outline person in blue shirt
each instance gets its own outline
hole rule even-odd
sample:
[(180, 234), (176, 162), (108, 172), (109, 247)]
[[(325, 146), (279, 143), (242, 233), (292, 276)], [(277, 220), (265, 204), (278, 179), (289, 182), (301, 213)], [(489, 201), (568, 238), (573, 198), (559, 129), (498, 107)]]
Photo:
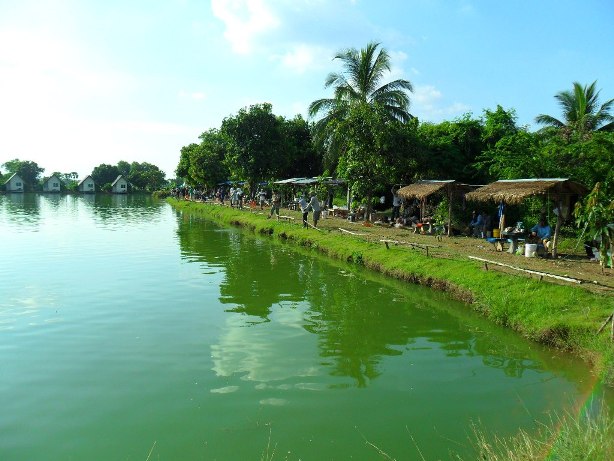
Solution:
[(539, 243), (542, 243), (548, 251), (550, 246), (551, 232), (551, 228), (549, 225), (545, 216), (541, 216), (539, 221), (531, 230), (531, 237)]
[(472, 211), (472, 218), (469, 224), (470, 231), (472, 236), (477, 237), (481, 236), (482, 231), (484, 222), (483, 221), (483, 216), (475, 211)]

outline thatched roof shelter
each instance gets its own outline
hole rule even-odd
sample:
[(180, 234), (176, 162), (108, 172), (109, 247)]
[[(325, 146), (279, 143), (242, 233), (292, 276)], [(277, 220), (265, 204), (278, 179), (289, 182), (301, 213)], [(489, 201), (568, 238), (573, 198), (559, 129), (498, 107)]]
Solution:
[[(505, 204), (516, 205), (531, 196), (544, 196), (554, 201), (558, 210), (557, 219), (552, 242), (552, 254), (556, 259), (559, 233), (563, 217), (563, 200), (567, 199), (568, 204), (571, 197), (585, 195), (589, 190), (581, 184), (566, 178), (535, 178), (533, 179), (500, 180), (482, 187), (465, 195), (468, 200), (485, 202), (492, 201)], [(500, 222), (500, 228), (504, 227), (504, 217)]]
[(528, 197), (533, 196), (549, 196), (552, 198), (560, 198), (567, 195), (584, 195), (588, 190), (582, 185), (567, 178), (538, 178), (534, 179), (500, 180), (484, 186), (465, 195), (468, 200), (485, 202), (488, 201), (501, 202), (512, 205), (519, 204)]
[(416, 198), (422, 200), (428, 196), (433, 194), (447, 187), (451, 187), (457, 182), (454, 180), (421, 180), (401, 188), (396, 192), (401, 198), (410, 199)]
[(424, 219), (424, 213), (426, 198), (441, 191), (448, 199), (448, 235), (451, 235), (452, 202), (454, 194), (464, 193), (473, 189), (478, 186), (473, 186), (457, 182), (456, 180), (420, 180), (412, 184), (403, 187), (397, 190), (397, 194), (404, 199), (417, 199), (421, 202), (420, 209), (420, 217)]

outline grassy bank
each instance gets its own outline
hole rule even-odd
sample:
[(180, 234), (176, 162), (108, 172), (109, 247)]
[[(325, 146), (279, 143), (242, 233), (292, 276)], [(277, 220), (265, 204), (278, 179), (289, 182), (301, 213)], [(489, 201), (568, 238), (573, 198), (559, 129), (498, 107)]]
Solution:
[(453, 256), (433, 251), (427, 256), (423, 250), (416, 251), (406, 246), (385, 246), (378, 240), (372, 241), (331, 228), (317, 230), (312, 228), (305, 229), (293, 222), (267, 220), (265, 214), (252, 213), (216, 205), (168, 199), (173, 206), (180, 210), (201, 215), (224, 224), (241, 226), (253, 232), (289, 241), (351, 264), (359, 264), (392, 277), (446, 291), (492, 321), (510, 328), (531, 340), (578, 354), (591, 363), (607, 385), (614, 386), (614, 347), (607, 330), (597, 336), (596, 331), (614, 309), (614, 297), (609, 293), (597, 293), (584, 289), (582, 285), (573, 286), (550, 283), (544, 280), (514, 276), (500, 271), (484, 270), (482, 263), (470, 260), (465, 256)]

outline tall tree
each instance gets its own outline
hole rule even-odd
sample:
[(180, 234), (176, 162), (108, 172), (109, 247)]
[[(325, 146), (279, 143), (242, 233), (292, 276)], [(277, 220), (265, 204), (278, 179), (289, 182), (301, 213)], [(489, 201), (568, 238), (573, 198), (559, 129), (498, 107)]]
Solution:
[(225, 155), (228, 148), (226, 138), (220, 134), (218, 129), (210, 129), (200, 135), (201, 144), (189, 150), (189, 158), (188, 177), (196, 184), (205, 185), (209, 187), (213, 187), (217, 184), (228, 179), (228, 170), (224, 162)]
[(384, 184), (389, 184), (393, 178), (398, 176), (402, 167), (407, 164), (403, 152), (408, 151), (406, 143), (410, 139), (404, 129), (405, 125), (398, 120), (390, 119), (384, 108), (380, 106), (373, 107), (366, 103), (351, 106), (344, 119), (335, 123), (335, 129), (343, 133), (346, 137), (346, 145), (344, 153), (340, 158), (337, 170), (340, 176), (346, 179), (353, 194), (360, 197), (364, 197), (368, 220), (371, 212), (373, 193)]
[(183, 146), (180, 151), (180, 157), (178, 165), (175, 171), (179, 185), (181, 179), (188, 184), (195, 184), (199, 181), (197, 179), (192, 177), (190, 173), (191, 161), (192, 157), (192, 153), (200, 149), (200, 144), (192, 143), (187, 146)]
[(130, 165), (130, 171), (127, 179), (134, 188), (142, 190), (154, 191), (163, 188), (166, 182), (165, 179), (165, 173), (161, 170), (157, 166), (147, 162), (132, 162)]
[(466, 114), (453, 121), (445, 121), (437, 124), (429, 123), (422, 123), (418, 129), (421, 147), (420, 151), (421, 177), (427, 179), (453, 179), (470, 182), (480, 181), (473, 164), (483, 148), (483, 127), (480, 120), (472, 118), (470, 114)]
[(549, 174), (551, 165), (541, 153), (539, 137), (525, 129), (521, 129), (516, 132), (505, 135), (494, 144), (486, 148), (477, 158), (474, 167), (483, 173), (487, 182), (502, 179), (515, 179), (531, 177), (548, 177), (553, 175)]
[(484, 110), (483, 120), (482, 139), (487, 148), (492, 148), (501, 138), (517, 133), (519, 129), (517, 125), (517, 115), (515, 109), (505, 110), (499, 104), (494, 111), (487, 109)]
[(120, 174), (127, 178), (130, 173), (130, 169), (131, 167), (130, 163), (126, 161), (121, 160), (117, 163), (117, 167)]
[(92, 177), (99, 187), (103, 190), (110, 190), (112, 182), (118, 177), (119, 173), (117, 166), (106, 164), (100, 164), (94, 168), (91, 174)]
[(37, 162), (31, 161), (23, 161), (18, 159), (14, 159), (3, 164), (9, 174), (18, 174), (25, 183), (27, 188), (33, 188), (38, 182), (41, 175), (45, 169), (38, 166)]
[(283, 144), (281, 120), (272, 113), (272, 104), (265, 103), (253, 105), (248, 108), (241, 109), (237, 115), (225, 118), (222, 123), (220, 133), (228, 139), (228, 150), (225, 158), (225, 162), (234, 179), (248, 181), (252, 190), (261, 180), (271, 178), (283, 154), (282, 149)]
[(384, 78), (391, 69), (390, 57), (386, 50), (380, 47), (379, 43), (370, 42), (361, 51), (354, 48), (347, 49), (336, 54), (334, 59), (342, 62), (342, 72), (328, 74), (325, 83), (325, 88), (333, 87), (335, 97), (319, 99), (311, 103), (309, 107), (309, 116), (314, 118), (321, 114), (324, 114), (314, 125), (315, 140), (326, 148), (327, 158), (327, 166), (334, 166), (344, 145), (344, 135), (338, 131), (338, 123), (347, 117), (351, 108), (357, 104), (364, 104), (381, 107), (388, 118), (405, 122), (413, 118), (409, 112), (410, 100), (407, 92), (413, 91), (412, 85), (408, 80), (400, 79), (382, 84)]
[(322, 174), (322, 157), (321, 152), (315, 145), (312, 140), (310, 126), (302, 116), (298, 115), (291, 119), (282, 119), (282, 132), (283, 144), (282, 153), (283, 157), (275, 169), (274, 176), (278, 178), (305, 177), (312, 177)]
[(592, 131), (614, 131), (614, 116), (611, 112), (614, 104), (614, 99), (610, 99), (603, 104), (599, 105), (599, 91), (596, 90), (596, 81), (591, 84), (582, 86), (579, 82), (573, 82), (573, 90), (560, 91), (555, 96), (563, 112), (563, 121), (552, 116), (542, 114), (537, 116), (535, 120), (538, 124), (542, 124), (561, 132), (566, 139), (574, 135), (582, 137), (588, 137)]

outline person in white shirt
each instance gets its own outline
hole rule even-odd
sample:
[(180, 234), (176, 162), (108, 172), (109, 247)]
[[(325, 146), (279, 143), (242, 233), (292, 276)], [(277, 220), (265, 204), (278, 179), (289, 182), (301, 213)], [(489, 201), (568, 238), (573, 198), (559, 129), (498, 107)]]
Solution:
[(309, 206), (303, 195), (304, 194), (300, 194), (298, 201), (298, 204), (301, 210), (302, 214), (303, 227), (308, 227), (308, 224), (307, 219), (309, 210)]
[(315, 193), (316, 192), (312, 192), (310, 200), (308, 206), (308, 210), (310, 207), (313, 212), (313, 219), (314, 227), (316, 227), (320, 217), (321, 210), (319, 201)]

